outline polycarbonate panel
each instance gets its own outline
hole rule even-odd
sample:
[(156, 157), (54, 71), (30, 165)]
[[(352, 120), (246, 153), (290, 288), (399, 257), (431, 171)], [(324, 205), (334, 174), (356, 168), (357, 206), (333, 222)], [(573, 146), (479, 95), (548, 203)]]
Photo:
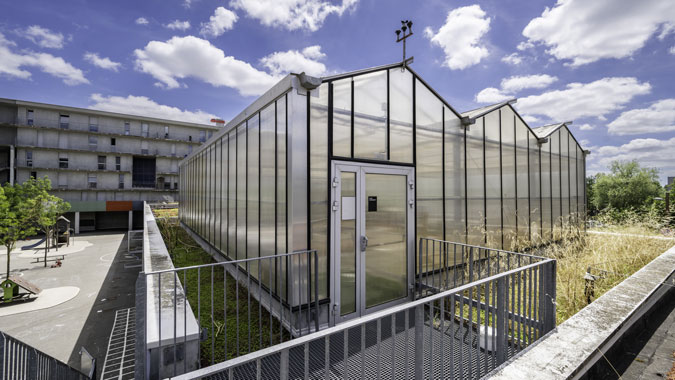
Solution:
[(352, 99), (351, 95), (352, 87), (352, 79), (348, 78), (333, 82), (333, 155), (345, 157), (351, 157), (351, 109)]
[(520, 118), (516, 118), (516, 143), (517, 147), (516, 152), (516, 171), (517, 185), (518, 235), (520, 239), (524, 241), (529, 238), (529, 225), (530, 221), (529, 198), (529, 176), (532, 170), (528, 166), (528, 139), (531, 133), (527, 127)]
[(237, 195), (238, 183), (237, 172), (238, 168), (237, 145), (237, 129), (228, 132), (228, 142), (229, 146), (228, 151), (229, 158), (228, 165), (228, 221), (228, 249), (227, 254), (229, 258), (233, 260), (237, 258)]
[[(286, 147), (287, 131), (286, 94), (277, 100), (276, 105), (276, 137), (277, 141), (276, 162), (276, 254), (282, 254), (288, 252), (287, 241), (287, 193), (286, 189), (287, 167), (287, 151)], [(278, 270), (281, 275), (281, 281), (277, 281), (277, 286), (282, 288), (277, 290), (285, 300), (286, 295), (285, 276), (285, 267), (281, 266)]]
[(542, 236), (544, 241), (549, 241), (552, 237), (552, 210), (551, 187), (551, 169), (550, 146), (550, 139), (549, 142), (543, 143), (541, 146), (541, 190), (542, 224)]
[(443, 156), (442, 152), (443, 134), (443, 110), (444, 106), (438, 98), (421, 83), (417, 80), (416, 87), (416, 141), (417, 145), (416, 172), (417, 189), (416, 194), (417, 237), (443, 239)]
[(507, 106), (500, 108), (501, 114), (502, 161), (502, 194), (503, 208), (502, 206), (503, 218), (504, 248), (510, 249), (514, 246), (516, 235), (517, 224), (516, 195), (516, 172), (515, 131), (515, 113)]
[[(502, 225), (501, 188), (501, 169), (499, 136), (500, 128), (499, 111), (497, 110), (489, 113), (484, 117), (486, 138), (485, 147), (486, 187), (485, 192), (486, 196), (487, 234), (487, 247), (502, 247)], [(489, 135), (490, 139), (486, 139)]]
[(412, 162), (413, 140), (413, 122), (412, 118), (413, 108), (412, 92), (413, 80), (413, 76), (409, 71), (401, 68), (389, 69), (390, 113), (390, 160), (397, 162)]
[(570, 222), (573, 228), (578, 228), (578, 199), (577, 190), (578, 192), (577, 183), (577, 168), (578, 164), (576, 159), (577, 149), (576, 141), (570, 136), (569, 143), (569, 153), (570, 157), (569, 164), (569, 177), (570, 181), (569, 185), (570, 193)]
[(541, 175), (539, 159), (539, 149), (536, 137), (532, 133), (529, 136), (529, 154), (530, 176), (530, 199), (529, 203), (530, 215), (530, 239), (533, 244), (539, 244), (541, 237), (541, 218), (540, 189), (541, 183), (540, 181)]
[(582, 149), (578, 145), (577, 158), (577, 173), (578, 181), (579, 207), (580, 218), (579, 223), (581, 228), (583, 228), (585, 222), (586, 216), (586, 189), (585, 166), (585, 156)]
[(569, 173), (569, 156), (568, 152), (569, 136), (568, 130), (564, 127), (560, 129), (561, 163), (561, 209), (562, 207), (561, 218), (563, 228), (568, 228), (570, 213), (569, 204), (570, 206)]
[(484, 169), (483, 130), (484, 118), (478, 118), (476, 123), (468, 127), (466, 135), (466, 145), (467, 169), (466, 173), (467, 177), (467, 200), (468, 243), (477, 245), (484, 244), (485, 240), (484, 233), (484, 219), (485, 215), (484, 200), (485, 195), (484, 182)]
[(228, 147), (227, 134), (221, 138), (220, 144), (221, 146), (220, 171), (220, 189), (219, 193), (220, 199), (221, 219), (219, 229), (220, 237), (221, 241), (220, 246), (221, 252), (226, 253), (228, 248), (227, 242), (228, 234), (228, 195), (227, 187), (228, 181)]
[(553, 234), (553, 239), (556, 240), (560, 239), (561, 235), (561, 173), (560, 168), (561, 162), (559, 153), (560, 151), (560, 143), (559, 130), (550, 135), (551, 155), (551, 173), (552, 183), (551, 187), (552, 201), (552, 212)]
[(366, 185), (366, 199), (377, 197), (377, 211), (366, 210), (365, 226), (368, 245), (365, 256), (365, 304), (366, 308), (383, 304), (389, 301), (405, 297), (407, 293), (407, 183), (405, 175), (394, 175), (366, 173), (365, 177)]
[(237, 127), (236, 139), (237, 161), (237, 170), (236, 174), (237, 178), (237, 203), (236, 215), (237, 217), (236, 227), (237, 235), (236, 244), (237, 260), (246, 259), (246, 205), (247, 193), (246, 189), (247, 175), (246, 177), (247, 169), (247, 147), (246, 122), (244, 122)]
[(214, 171), (213, 175), (214, 185), (214, 207), (213, 211), (215, 215), (214, 220), (214, 244), (218, 249), (222, 251), (221, 242), (221, 194), (222, 168), (222, 152), (221, 141), (219, 140), (213, 142), (214, 150)]
[[(340, 315), (344, 315), (352, 313), (356, 311), (356, 257), (357, 252), (356, 243), (356, 217), (348, 220), (344, 219), (340, 221)], [(351, 212), (352, 215), (357, 215), (357, 211), (356, 202), (347, 202), (343, 201), (345, 197), (356, 198), (356, 173), (352, 172), (341, 172), (341, 198), (340, 203), (341, 207), (352, 207), (352, 210), (347, 210), (341, 209), (341, 215)]]
[(379, 71), (369, 74), (361, 75), (354, 78), (354, 157), (381, 160), (386, 160), (386, 154), (387, 150), (386, 141), (387, 115), (387, 71)]
[(318, 250), (319, 260), (319, 265), (322, 269), (319, 273), (319, 288), (320, 298), (327, 296), (327, 287), (328, 275), (325, 269), (327, 265), (327, 256), (328, 232), (327, 227), (328, 197), (327, 192), (328, 170), (328, 137), (327, 133), (328, 117), (327, 107), (328, 99), (328, 85), (324, 83), (319, 88), (312, 90), (313, 94), (318, 92), (318, 96), (311, 96), (310, 101), (310, 139), (309, 144), (310, 158), (310, 230), (311, 248)]
[[(275, 175), (275, 144), (276, 140), (275, 131), (275, 104), (273, 103), (260, 110), (260, 225), (260, 256), (270, 256), (275, 254), (275, 184), (276, 180)], [(274, 278), (274, 272), (270, 278), (270, 261), (266, 260), (262, 262), (261, 272), (263, 283), (268, 286), (273, 282), (269, 281)]]
[[(247, 120), (247, 127), (248, 131), (247, 142), (247, 207), (246, 211), (247, 215), (246, 226), (247, 224), (246, 237), (247, 244), (246, 251), (247, 258), (254, 258), (259, 256), (259, 234), (260, 180), (260, 131), (259, 114), (256, 114)], [(258, 262), (252, 261), (249, 266), (252, 277), (258, 278)]]
[(445, 149), (445, 223), (446, 229), (445, 240), (456, 242), (465, 242), (466, 238), (465, 231), (466, 222), (465, 207), (464, 182), (465, 169), (464, 150), (464, 130), (458, 117), (449, 109), (445, 107)]

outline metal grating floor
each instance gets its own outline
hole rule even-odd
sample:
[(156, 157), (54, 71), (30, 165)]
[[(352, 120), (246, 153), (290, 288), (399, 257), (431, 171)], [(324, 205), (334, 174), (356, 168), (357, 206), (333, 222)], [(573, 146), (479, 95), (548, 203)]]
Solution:
[[(288, 354), (289, 368), (288, 379), (356, 379), (360, 378), (407, 379), (415, 377), (415, 325), (414, 314), (410, 310), (406, 324), (406, 312), (397, 313), (393, 324), (391, 317), (380, 319), (380, 336), (378, 340), (377, 320), (309, 343), (307, 347), (293, 347)], [(426, 314), (424, 331), (423, 372), (430, 379), (477, 379), (485, 375), (495, 368), (496, 359), (493, 353), (480, 348), (475, 328), (471, 328), (456, 321), (446, 321), (445, 328), (441, 328), (439, 321), (433, 321)], [(280, 379), (281, 353), (276, 353), (262, 359), (260, 379)], [(232, 369), (232, 379), (258, 379), (255, 363), (248, 363)], [(517, 348), (508, 346), (507, 359), (517, 353)], [(229, 379), (228, 374), (220, 374), (209, 377), (211, 379)]]
[(109, 341), (108, 348), (102, 370), (101, 380), (114, 379), (124, 380), (129, 379), (134, 379), (135, 363), (135, 308), (116, 310), (115, 320)]

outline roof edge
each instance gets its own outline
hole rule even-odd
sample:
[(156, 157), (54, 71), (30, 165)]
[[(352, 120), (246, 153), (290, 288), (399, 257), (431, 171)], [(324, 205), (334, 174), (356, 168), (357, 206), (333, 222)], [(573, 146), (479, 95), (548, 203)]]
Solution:
[[(491, 105), (486, 106), (467, 111), (461, 113), (462, 117), (462, 123), (465, 125), (474, 124), (476, 119), (482, 117), (491, 112), (504, 106), (513, 104), (517, 102), (517, 98), (512, 98), (505, 101)], [(472, 111), (476, 110), (482, 108), (486, 109), (477, 115), (471, 117), (463, 116)]]

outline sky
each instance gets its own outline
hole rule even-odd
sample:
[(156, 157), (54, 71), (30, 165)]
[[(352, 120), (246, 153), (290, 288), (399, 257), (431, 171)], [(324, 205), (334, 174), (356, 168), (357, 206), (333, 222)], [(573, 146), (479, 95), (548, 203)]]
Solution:
[(0, 97), (206, 123), (214, 116), (230, 120), (289, 72), (304, 72), (317, 77), (401, 61), (402, 51), (393, 34), (403, 20), (413, 20), (413, 36), (408, 39), (407, 54), (414, 57), (413, 68), (459, 112), (517, 97), (515, 107), (531, 127), (572, 120), (571, 131), (584, 148), (591, 151), (587, 164), (589, 174), (606, 171), (611, 161), (637, 159), (643, 166), (659, 168), (661, 181), (675, 174), (675, 0), (527, 0), (460, 1), (456, 0), (139, 0), (133, 1), (35, 0), (5, 2), (0, 17)]

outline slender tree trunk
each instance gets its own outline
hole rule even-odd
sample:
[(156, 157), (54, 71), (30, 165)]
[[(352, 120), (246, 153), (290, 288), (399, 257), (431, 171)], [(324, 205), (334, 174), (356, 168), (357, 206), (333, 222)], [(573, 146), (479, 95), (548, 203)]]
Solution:
[(47, 257), (49, 246), (49, 229), (46, 229), (45, 232), (45, 246), (44, 263), (44, 267), (47, 267)]
[(7, 250), (7, 274), (6, 279), (9, 279), (10, 271), (10, 260), (11, 248), (10, 250), (11, 245), (5, 245), (5, 246)]

